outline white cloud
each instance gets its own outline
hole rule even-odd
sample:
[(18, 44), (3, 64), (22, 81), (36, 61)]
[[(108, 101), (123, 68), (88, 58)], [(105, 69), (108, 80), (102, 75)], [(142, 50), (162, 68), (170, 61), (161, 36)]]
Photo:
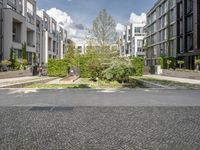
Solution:
[(139, 14), (141, 15), (134, 14), (136, 13), (131, 13), (129, 21), (129, 23), (145, 23), (146, 21), (146, 14), (144, 13)]
[[(52, 8), (46, 11), (46, 12), (49, 16), (53, 18), (57, 21), (58, 25), (62, 26), (66, 31), (67, 29), (68, 34), (68, 38), (72, 39), (75, 42), (80, 42), (84, 41), (86, 36), (87, 32), (84, 28), (85, 27), (81, 24), (78, 24), (74, 23), (74, 22), (70, 15), (65, 12), (64, 12), (61, 10), (56, 8)], [(37, 13), (40, 17), (41, 15), (43, 10), (39, 10), (38, 9)], [(69, 0), (67, 1), (71, 1), (73, 0)]]
[(67, 13), (60, 10), (61, 9), (54, 8), (52, 8), (46, 11), (46, 12), (50, 17), (54, 18), (57, 22), (59, 24), (63, 25), (65, 27), (69, 27), (72, 23), (73, 25), (73, 20), (71, 18)]
[(116, 27), (116, 31), (119, 33), (123, 32), (124, 30), (125, 32), (126, 27), (120, 23), (117, 23)]
[(42, 9), (37, 8), (37, 15), (43, 19), (43, 12), (46, 10)]

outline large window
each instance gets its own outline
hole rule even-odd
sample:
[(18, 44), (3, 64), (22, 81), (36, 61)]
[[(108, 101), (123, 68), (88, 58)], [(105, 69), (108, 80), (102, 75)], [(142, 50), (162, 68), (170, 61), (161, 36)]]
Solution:
[(33, 16), (34, 15), (34, 11), (33, 4), (31, 4), (28, 0), (27, 3), (27, 13), (31, 14)]
[(141, 27), (135, 27), (135, 33), (143, 33), (143, 28)]
[(193, 29), (193, 16), (192, 15), (188, 17), (187, 18), (187, 32), (191, 32)]
[(187, 41), (187, 50), (191, 51), (192, 49), (193, 51), (193, 39), (192, 34), (190, 35), (188, 35), (186, 39)]
[(192, 12), (193, 8), (193, 0), (186, 0), (186, 9), (187, 13), (188, 13)]
[(142, 40), (138, 40), (137, 43), (138, 48), (139, 47), (143, 47), (143, 41)]
[(12, 5), (16, 5), (16, 0), (9, 0), (9, 1)]

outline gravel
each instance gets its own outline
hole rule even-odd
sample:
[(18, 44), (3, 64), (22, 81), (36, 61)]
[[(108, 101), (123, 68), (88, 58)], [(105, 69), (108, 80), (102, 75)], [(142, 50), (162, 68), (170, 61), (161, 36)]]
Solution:
[(149, 150), (164, 149), (168, 150), (177, 149), (185, 150), (192, 149), (200, 149), (200, 107), (75, 107), (66, 111), (63, 109), (55, 109), (56, 111), (50, 111), (39, 109), (36, 111), (30, 107), (0, 107), (0, 150), (19, 150), (28, 149), (43, 150), (57, 149), (84, 150), (131, 150), (135, 149), (142, 150)]

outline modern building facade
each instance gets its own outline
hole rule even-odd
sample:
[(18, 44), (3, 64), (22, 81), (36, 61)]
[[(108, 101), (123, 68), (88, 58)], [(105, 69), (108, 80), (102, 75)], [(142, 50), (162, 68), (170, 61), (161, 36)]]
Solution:
[(36, 53), (37, 59), (37, 63), (47, 63), (49, 58), (54, 58), (63, 59), (63, 50), (67, 39), (67, 35), (66, 31), (59, 29), (62, 27), (57, 27), (57, 23), (54, 19), (50, 17), (44, 12), (42, 17), (37, 15), (36, 6), (36, 0), (0, 0), (0, 50), (0, 61), (6, 59), (10, 59), (10, 49), (13, 48), (14, 52), (18, 59), (22, 59), (22, 44), (26, 43), (27, 57), (28, 64), (33, 64), (33, 58)]
[(136, 24), (131, 24), (127, 26), (126, 25), (126, 29), (123, 33), (120, 39), (120, 56), (124, 57), (133, 56), (138, 57), (136, 56), (143, 57), (145, 56), (145, 54), (143, 46), (145, 34), (144, 29), (145, 23), (134, 23)]
[(177, 47), (177, 58), (178, 60), (182, 60), (185, 62), (184, 67), (190, 69), (195, 69), (195, 61), (196, 59), (200, 59), (200, 1), (198, 0), (177, 0)]
[(195, 69), (195, 60), (200, 58), (200, 41), (200, 25), (200, 0), (158, 0), (151, 10), (147, 14), (147, 25), (145, 26), (145, 30), (147, 34), (146, 38), (147, 44), (146, 59), (147, 65), (151, 66), (152, 65), (156, 65), (159, 57), (163, 56), (176, 58), (178, 62), (179, 59), (184, 61), (183, 67), (189, 69)]
[(156, 65), (157, 63), (158, 58), (162, 56), (172, 57), (176, 57), (176, 53), (177, 49), (176, 42), (177, 38), (176, 35), (176, 0), (158, 0), (156, 4), (154, 6), (147, 14), (147, 23), (145, 27), (145, 30), (147, 34), (146, 38), (146, 48), (147, 46), (146, 55), (146, 61), (147, 65), (151, 66), (152, 65)]

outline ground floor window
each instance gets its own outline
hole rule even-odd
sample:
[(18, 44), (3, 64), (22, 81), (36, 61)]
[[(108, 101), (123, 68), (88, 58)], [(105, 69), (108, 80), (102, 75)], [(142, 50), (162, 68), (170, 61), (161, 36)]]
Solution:
[(33, 53), (31, 52), (27, 52), (27, 60), (29, 65), (32, 65), (33, 55)]
[(22, 50), (16, 49), (14, 49), (14, 51), (16, 56), (17, 57), (15, 58), (22, 59)]

